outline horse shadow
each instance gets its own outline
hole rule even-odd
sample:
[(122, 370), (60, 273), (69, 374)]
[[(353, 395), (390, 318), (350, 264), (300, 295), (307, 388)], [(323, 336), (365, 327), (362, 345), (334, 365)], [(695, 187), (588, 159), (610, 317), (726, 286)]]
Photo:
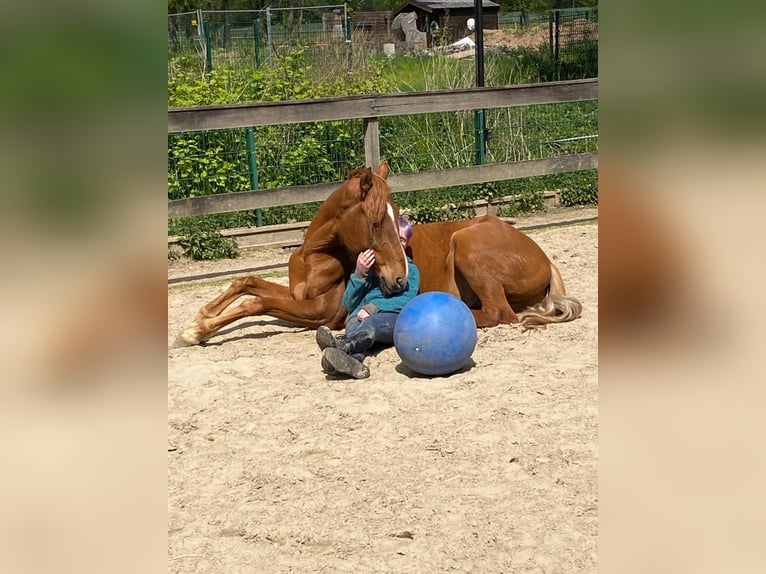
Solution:
[[(309, 331), (313, 329), (302, 327), (290, 322), (278, 319), (271, 320), (265, 320), (251, 321), (227, 328), (216, 333), (214, 340), (200, 343), (200, 346), (213, 347), (219, 346), (223, 344), (236, 341), (249, 340), (256, 341), (279, 335), (284, 335), (286, 331), (277, 329), (255, 333), (239, 333), (240, 330), (252, 327), (262, 327), (266, 326), (290, 329), (297, 333)], [(237, 332), (237, 336), (226, 337), (227, 334)]]

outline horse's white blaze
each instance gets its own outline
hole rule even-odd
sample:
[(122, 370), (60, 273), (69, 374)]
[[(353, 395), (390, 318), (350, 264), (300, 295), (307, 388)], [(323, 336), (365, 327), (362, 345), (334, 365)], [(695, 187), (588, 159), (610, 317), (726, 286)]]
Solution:
[[(389, 203), (387, 203), (387, 211), (388, 215), (394, 224), (394, 225), (397, 230), (397, 236), (399, 233), (399, 229), (398, 222), (395, 217), (393, 206)], [(405, 284), (408, 279), (408, 275), (409, 269), (408, 265), (405, 264)], [(402, 252), (406, 264), (406, 254), (404, 246), (402, 245), (400, 240), (400, 245)]]
[(392, 205), (389, 203), (387, 203), (387, 211), (388, 215), (394, 224), (397, 228), (398, 230), (398, 224), (395, 218), (394, 210)]

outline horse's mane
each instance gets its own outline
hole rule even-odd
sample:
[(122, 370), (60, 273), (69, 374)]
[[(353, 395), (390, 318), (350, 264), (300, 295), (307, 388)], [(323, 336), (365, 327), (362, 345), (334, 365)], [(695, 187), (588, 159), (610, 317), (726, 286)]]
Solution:
[(360, 168), (351, 172), (348, 179), (359, 178), (359, 182), (360, 196), (362, 200), (361, 204), (361, 208), (369, 220), (375, 223), (380, 223), (386, 215), (387, 211), (387, 205), (389, 198), (388, 190), (382, 178), (375, 173), (369, 168)]
[(371, 223), (380, 224), (386, 216), (389, 197), (388, 188), (383, 178), (373, 172), (372, 168), (357, 168), (349, 173), (346, 184), (342, 186), (322, 205), (306, 231), (302, 247), (305, 254), (321, 252), (328, 253), (329, 243), (334, 240), (334, 233), (330, 233), (323, 227), (336, 218), (339, 209), (346, 209), (358, 203), (363, 212)]

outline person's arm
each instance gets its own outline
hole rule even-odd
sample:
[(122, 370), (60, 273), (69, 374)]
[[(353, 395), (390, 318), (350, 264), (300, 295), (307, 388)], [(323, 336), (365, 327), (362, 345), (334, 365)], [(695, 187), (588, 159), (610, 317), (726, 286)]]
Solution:
[(370, 249), (361, 252), (358, 256), (355, 271), (350, 277), (343, 295), (342, 302), (344, 307), (349, 313), (354, 311), (360, 304), (365, 296), (369, 291), (371, 286), (367, 279), (370, 269), (373, 265), (375, 260), (374, 251)]
[(370, 285), (366, 279), (362, 279), (354, 274), (352, 274), (347, 283), (342, 300), (343, 307), (350, 313), (354, 311), (358, 307), (369, 290)]
[(398, 294), (390, 297), (379, 297), (367, 304), (376, 306), (366, 309), (372, 314), (373, 312), (386, 311), (398, 312), (412, 299), (418, 294), (420, 280), (418, 268), (412, 262), (408, 261), (408, 282), (405, 290)]

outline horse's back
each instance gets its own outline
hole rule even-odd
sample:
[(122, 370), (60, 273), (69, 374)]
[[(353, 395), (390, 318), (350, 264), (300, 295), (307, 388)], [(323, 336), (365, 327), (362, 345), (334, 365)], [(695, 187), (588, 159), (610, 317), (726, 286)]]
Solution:
[(485, 215), (467, 220), (429, 223), (415, 225), (410, 243), (413, 253), (423, 253), (430, 257), (441, 256), (446, 257), (456, 240), (462, 242), (466, 248), (472, 248), (480, 252), (487, 251), (506, 254), (517, 254), (548, 263), (547, 257), (540, 247), (528, 236), (509, 223), (493, 215)]
[(472, 284), (471, 291), (475, 291), (479, 284), (485, 281), (493, 281), (501, 284), (510, 302), (525, 305), (536, 302), (543, 296), (551, 280), (551, 263), (547, 256), (535, 241), (509, 223), (493, 215), (486, 215), (468, 220), (422, 224), (414, 226), (413, 236), (410, 243), (414, 261), (421, 271), (421, 282), (425, 290), (458, 290), (466, 301), (474, 298), (467, 293), (466, 287)]

